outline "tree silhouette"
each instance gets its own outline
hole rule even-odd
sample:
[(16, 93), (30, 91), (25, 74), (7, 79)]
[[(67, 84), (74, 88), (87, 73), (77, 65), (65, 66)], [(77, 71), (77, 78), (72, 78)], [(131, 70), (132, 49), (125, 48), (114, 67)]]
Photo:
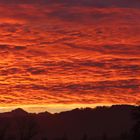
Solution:
[(16, 140), (18, 139), (14, 136), (7, 136), (9, 137), (4, 140)]
[(20, 137), (20, 140), (31, 140), (37, 133), (37, 125), (34, 117), (30, 116), (23, 116), (21, 117), (22, 116), (18, 117), (16, 121), (17, 121), (17, 124)]
[(4, 140), (6, 133), (9, 127), (10, 123), (4, 120), (1, 120), (0, 123), (0, 140)]
[(133, 117), (136, 122), (132, 130), (133, 135), (132, 133), (132, 139), (136, 140), (140, 140), (140, 105), (134, 113), (133, 112)]
[(46, 137), (42, 138), (42, 140), (49, 140), (47, 139), (49, 138)]
[(82, 138), (82, 140), (88, 140), (88, 138), (87, 134), (84, 134)]
[(106, 134), (103, 134), (102, 139), (103, 140), (108, 140), (108, 138)]
[(61, 139), (62, 140), (68, 140), (67, 136), (64, 132), (64, 134)]
[(53, 140), (68, 140), (67, 136), (64, 132), (64, 135), (62, 137), (58, 137)]
[(120, 136), (120, 140), (126, 140), (130, 139), (131, 136), (127, 133), (126, 132), (122, 132)]

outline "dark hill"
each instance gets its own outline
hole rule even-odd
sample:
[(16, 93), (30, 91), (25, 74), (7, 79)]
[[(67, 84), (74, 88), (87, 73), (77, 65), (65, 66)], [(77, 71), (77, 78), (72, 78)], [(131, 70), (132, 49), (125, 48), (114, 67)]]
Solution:
[[(89, 140), (94, 140), (103, 139), (101, 138), (107, 136), (111, 139), (119, 138), (122, 134), (126, 134), (130, 132), (135, 122), (133, 119), (133, 115), (136, 111), (138, 107), (125, 105), (116, 105), (118, 106), (106, 107), (98, 107), (94, 109), (89, 108), (81, 109), (76, 109), (69, 111), (58, 113), (52, 114), (48, 112), (41, 113), (37, 114), (34, 114), (28, 113), (21, 109), (17, 109), (11, 112), (7, 113), (1, 113), (0, 116), (0, 140), (43, 140), (43, 138), (47, 140), (54, 140), (54, 138), (64, 137), (62, 138), (65, 140), (67, 136), (70, 140), (80, 140), (84, 134), (86, 135), (91, 139)], [(86, 136), (84, 137), (86, 140)], [(23, 137), (22, 139), (20, 138)]]

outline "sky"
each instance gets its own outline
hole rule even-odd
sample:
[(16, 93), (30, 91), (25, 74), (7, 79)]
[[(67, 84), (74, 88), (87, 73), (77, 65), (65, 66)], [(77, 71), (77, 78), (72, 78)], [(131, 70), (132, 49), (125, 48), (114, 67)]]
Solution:
[(40, 112), (48, 109), (51, 112), (57, 112), (72, 109), (78, 107), (95, 107), (99, 105), (126, 104), (138, 104), (140, 101), (140, 1), (138, 0), (55, 0), (0, 0), (0, 28), (0, 112), (7, 111), (19, 107), (21, 107), (30, 112)]

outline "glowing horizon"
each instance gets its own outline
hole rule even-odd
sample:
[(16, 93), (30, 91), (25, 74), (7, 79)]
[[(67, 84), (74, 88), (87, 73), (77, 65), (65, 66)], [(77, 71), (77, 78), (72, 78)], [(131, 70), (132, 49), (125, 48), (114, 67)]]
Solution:
[(35, 105), (19, 105), (7, 107), (5, 106), (6, 107), (1, 107), (0, 109), (0, 113), (7, 112), (9, 112), (16, 109), (20, 108), (28, 112), (29, 113), (39, 113), (46, 112), (46, 111), (50, 113), (57, 113), (65, 111), (69, 111), (77, 108), (81, 109), (79, 108), (90, 108), (103, 107), (103, 106), (107, 107), (111, 107), (113, 105), (132, 105), (136, 106), (136, 104), (127, 104), (123, 103), (125, 104), (66, 104), (68, 105), (64, 104), (59, 104), (49, 105), (51, 104), (47, 105), (39, 105), (41, 106)]

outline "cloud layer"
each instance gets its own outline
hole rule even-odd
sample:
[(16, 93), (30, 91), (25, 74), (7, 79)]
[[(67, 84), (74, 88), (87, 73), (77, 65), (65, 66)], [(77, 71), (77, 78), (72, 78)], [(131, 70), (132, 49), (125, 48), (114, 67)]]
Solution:
[(139, 11), (140, 2), (136, 0), (132, 2), (131, 0), (118, 1), (110, 0), (106, 1), (102, 0), (95, 1), (91, 0), (70, 0), (72, 1), (65, 0), (53, 1), (47, 0), (37, 1), (13, 1), (9, 0), (5, 1), (0, 0), (0, 12), (4, 14), (0, 14), (0, 100), (1, 106), (18, 105), (36, 105), (41, 106), (57, 104), (102, 104), (136, 104), (140, 98), (140, 24), (140, 9)]

